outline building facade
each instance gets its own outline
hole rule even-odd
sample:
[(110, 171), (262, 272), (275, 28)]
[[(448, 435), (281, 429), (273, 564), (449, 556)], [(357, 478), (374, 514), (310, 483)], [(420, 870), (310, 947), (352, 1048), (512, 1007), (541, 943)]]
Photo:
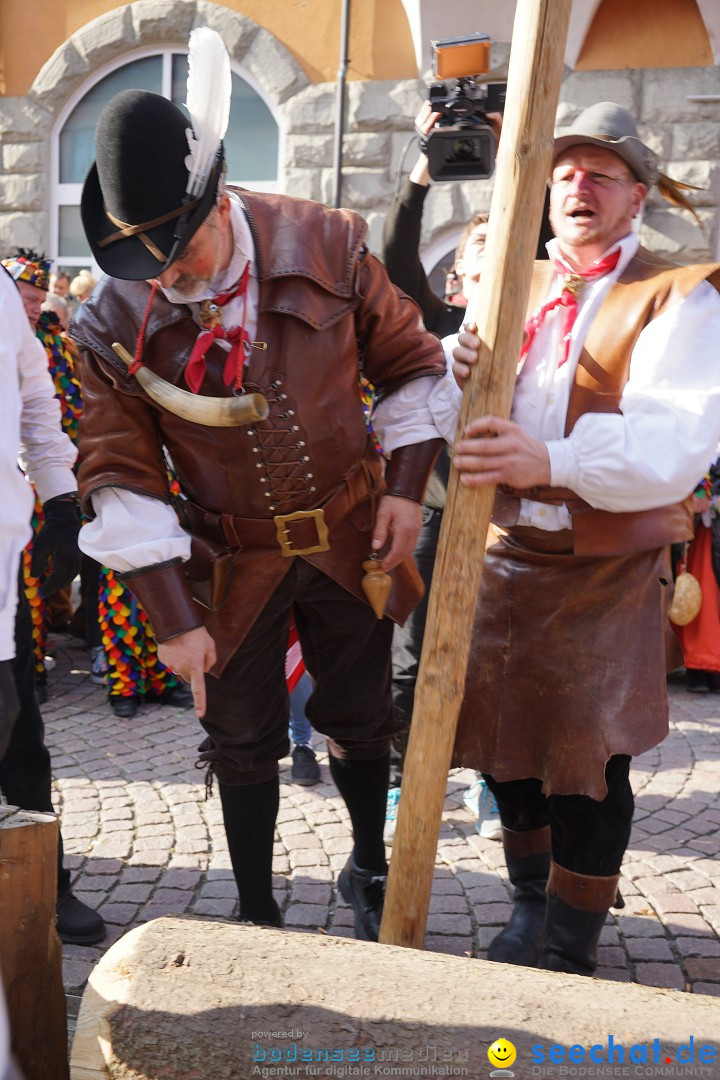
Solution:
[[(417, 152), (412, 122), (431, 81), (429, 41), (483, 30), (491, 36), (492, 79), (506, 76), (515, 0), (363, 0), (136, 0), (32, 0), (3, 0), (0, 10), (0, 254), (25, 246), (41, 250), (71, 272), (91, 264), (80, 224), (79, 202), (83, 179), (94, 157), (94, 129), (100, 110), (113, 93), (130, 86), (144, 87), (183, 102), (188, 35), (194, 26), (207, 25), (219, 31), (228, 47), (233, 71), (233, 102), (228, 143), (228, 179), (248, 187), (280, 191), (332, 204), (339, 186), (340, 204), (357, 210), (369, 221), (370, 248), (379, 252), (383, 218), (401, 173), (409, 169)], [(671, 208), (655, 193), (650, 197), (641, 227), (643, 241), (656, 252), (687, 263), (720, 257), (720, 2), (709, 0), (574, 0), (557, 121), (560, 131), (586, 106), (600, 100), (616, 100), (638, 117), (641, 135), (660, 156), (662, 168), (676, 179), (697, 187), (687, 193), (701, 220)], [(493, 179), (436, 183), (426, 203), (422, 255), (427, 268), (447, 263), (462, 226), (475, 210), (489, 210)], [(342, 59), (343, 27), (347, 28), (347, 57), (341, 156), (338, 137), (338, 75), (345, 75)]]

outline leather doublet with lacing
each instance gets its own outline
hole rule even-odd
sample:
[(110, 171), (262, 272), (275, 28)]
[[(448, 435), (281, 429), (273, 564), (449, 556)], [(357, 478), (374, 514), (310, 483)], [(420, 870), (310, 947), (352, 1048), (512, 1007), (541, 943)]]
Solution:
[[(175, 417), (151, 401), (113, 353), (112, 342), (118, 340), (132, 351), (150, 288), (146, 283), (105, 280), (75, 319), (72, 332), (81, 347), (85, 403), (80, 484), (86, 502), (100, 486), (121, 487), (166, 500), (162, 446), (167, 447), (184, 494), (223, 529), (237, 531), (236, 564), (231, 594), (222, 610), (205, 618), (218, 644), (219, 671), (240, 642), (289, 565), (276, 536), (275, 517), (312, 512), (332, 502), (336, 509), (327, 549), (302, 555), (362, 600), (362, 561), (368, 557), (376, 502), (382, 488), (380, 463), (367, 431), (358, 382), (359, 355), (363, 357), (363, 372), (383, 395), (412, 379), (445, 372), (440, 342), (423, 330), (415, 304), (391, 286), (380, 263), (364, 249), (365, 222), (350, 211), (331, 211), (305, 200), (241, 193), (255, 241), (259, 287), (257, 337), (268, 348), (251, 350), (244, 389), (263, 393), (269, 404), (269, 417), (249, 427), (207, 428)], [(187, 307), (156, 297), (148, 323), (143, 356), (145, 364), (163, 378), (185, 389), (184, 370), (198, 331)], [(414, 565), (397, 569), (387, 614), (401, 622), (420, 597)], [(232, 392), (222, 380), (225, 352), (217, 344), (209, 348), (201, 395), (223, 397)], [(301, 517), (299, 527), (292, 521), (287, 529), (304, 549), (314, 521)], [(351, 489), (358, 501), (345, 497)]]

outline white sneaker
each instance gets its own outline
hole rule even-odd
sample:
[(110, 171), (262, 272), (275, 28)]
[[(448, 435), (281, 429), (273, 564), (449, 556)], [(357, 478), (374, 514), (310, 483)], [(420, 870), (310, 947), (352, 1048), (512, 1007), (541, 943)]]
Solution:
[(389, 788), (387, 799), (386, 818), (383, 835), (384, 843), (389, 846), (392, 846), (396, 829), (398, 808), (401, 788), (397, 787)]
[(90, 680), (93, 684), (104, 686), (106, 682), (106, 676), (108, 669), (107, 658), (101, 645), (90, 649), (91, 663), (91, 669)]
[(463, 799), (464, 805), (476, 819), (476, 832), (485, 839), (501, 841), (502, 835), (502, 828), (495, 799), (480, 774), (476, 774), (476, 777), (464, 792)]

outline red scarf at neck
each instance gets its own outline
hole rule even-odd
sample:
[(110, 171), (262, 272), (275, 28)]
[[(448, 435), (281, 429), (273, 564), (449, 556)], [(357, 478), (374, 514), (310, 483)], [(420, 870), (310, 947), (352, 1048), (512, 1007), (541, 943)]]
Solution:
[(240, 325), (227, 331), (219, 320), (212, 328), (201, 331), (195, 342), (184, 374), (187, 385), (193, 393), (198, 393), (204, 379), (206, 368), (206, 354), (215, 340), (220, 339), (229, 341), (231, 345), (224, 367), (223, 380), (227, 386), (233, 384), (238, 391), (242, 386), (245, 341), (249, 343), (250, 337), (244, 326), (250, 266), (248, 262), (235, 288), (212, 299), (212, 303), (221, 308), (237, 296), (243, 297), (243, 315)]
[(619, 248), (598, 262), (595, 263), (582, 273), (568, 272), (567, 267), (557, 260), (552, 260), (556, 272), (563, 276), (563, 288), (560, 296), (548, 301), (529, 318), (524, 327), (526, 336), (520, 354), (520, 362), (524, 359), (528, 352), (536, 334), (542, 325), (548, 313), (559, 307), (565, 308), (565, 313), (561, 336), (562, 353), (558, 364), (558, 368), (568, 361), (572, 330), (578, 314), (578, 302), (580, 294), (586, 282), (605, 275), (616, 268), (621, 252)]

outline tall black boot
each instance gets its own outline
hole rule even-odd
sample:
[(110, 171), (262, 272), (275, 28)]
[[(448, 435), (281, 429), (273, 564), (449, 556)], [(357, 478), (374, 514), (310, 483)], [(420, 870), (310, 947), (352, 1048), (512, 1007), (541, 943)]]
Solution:
[(218, 783), (231, 862), (240, 898), (240, 920), (262, 925), (281, 926), (282, 921), (279, 909), (272, 893), (272, 864), (274, 833), (279, 801), (279, 781), (277, 777), (259, 784), (234, 786), (222, 783)]
[(609, 908), (617, 903), (619, 874), (604, 877), (577, 874), (553, 862), (548, 880), (547, 916), (546, 929), (547, 938), (539, 965), (542, 969), (588, 976), (593, 974), (597, 965), (597, 948), (599, 939)]
[(546, 884), (551, 862), (549, 825), (535, 830), (521, 831), (502, 829), (502, 838), (510, 880), (514, 886), (512, 915), (508, 923), (489, 945), (487, 960), (531, 967), (537, 966), (545, 935)]

